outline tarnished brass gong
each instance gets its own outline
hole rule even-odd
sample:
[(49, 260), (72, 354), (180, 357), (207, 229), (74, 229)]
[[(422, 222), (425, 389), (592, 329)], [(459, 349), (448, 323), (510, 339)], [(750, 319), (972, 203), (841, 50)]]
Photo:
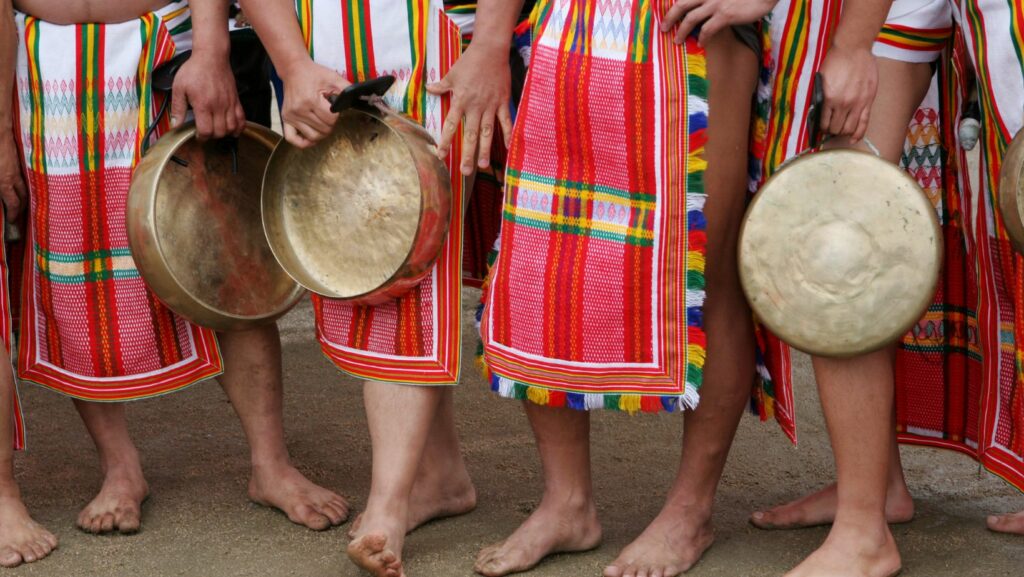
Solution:
[[(420, 282), (435, 263), (447, 234), (451, 213), (451, 183), (448, 168), (437, 158), (434, 140), (421, 126), (383, 106), (378, 99), (364, 103), (342, 110), (331, 135), (310, 148), (300, 149), (282, 141), (275, 150), (264, 177), (262, 199), (264, 226), (268, 240), (281, 265), (302, 285), (319, 294), (360, 304), (377, 304), (401, 295)], [(351, 92), (360, 93), (365, 85), (353, 85)], [(376, 81), (380, 93), (387, 86)], [(356, 99), (348, 92), (350, 106)]]
[(1019, 252), (1024, 253), (1024, 131), (1020, 131), (1011, 143), (1004, 156), (999, 181), (999, 195), (1000, 211), (1008, 234), (1015, 248)]
[(897, 341), (921, 316), (933, 297), (941, 262), (941, 235), (934, 207), (914, 180), (899, 168), (871, 154), (853, 150), (830, 150), (801, 157), (780, 169), (758, 192), (748, 210), (740, 235), (739, 262), (742, 287), (758, 319), (788, 344), (805, 352), (822, 356), (845, 357), (866, 353)]
[(134, 171), (128, 202), (127, 226), (132, 255), (144, 279), (157, 296), (175, 312), (197, 324), (218, 330), (242, 330), (277, 319), (291, 308), (305, 292), (277, 263), (264, 236), (260, 212), (261, 179), (272, 150), (281, 137), (264, 127), (249, 122), (234, 151), (227, 141), (196, 142), (194, 126), (188, 123), (163, 135), (149, 150)]

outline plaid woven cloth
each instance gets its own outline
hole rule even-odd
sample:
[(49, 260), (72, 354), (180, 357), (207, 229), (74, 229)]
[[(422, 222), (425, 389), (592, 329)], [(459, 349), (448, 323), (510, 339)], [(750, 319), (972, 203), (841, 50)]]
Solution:
[(220, 373), (222, 365), (213, 332), (190, 325), (161, 304), (145, 285), (129, 253), (125, 221), (126, 203), (131, 174), (140, 154), (142, 135), (151, 122), (154, 106), (149, 77), (156, 66), (190, 43), (191, 23), (186, 2), (177, 2), (138, 19), (118, 24), (55, 25), (18, 13), (17, 119), (31, 198), (28, 254), (23, 278), (19, 377), (69, 395), (92, 400), (123, 400), (166, 393)]
[(702, 320), (704, 289), (703, 147), (707, 108), (705, 55), (693, 39), (678, 47), (660, 29), (660, 17), (673, 2), (666, 0), (549, 0), (539, 2), (534, 12), (534, 45), (527, 83), (509, 153), (500, 248), (487, 293), (481, 328), (492, 388), (503, 397), (524, 398), (543, 405), (655, 412), (696, 406), (706, 348)]
[[(319, 340), (326, 355), (341, 369), (359, 377), (413, 384), (449, 385), (458, 382), (461, 358), (462, 177), (458, 170), (461, 136), (456, 135), (449, 159), (453, 186), (452, 225), (436, 266), (418, 287), (399, 299), (377, 306), (354, 306), (338, 300), (313, 296)], [(426, 93), (425, 86), (443, 77), (461, 52), (460, 31), (445, 14), (441, 0), (297, 0), (297, 14), (309, 52), (316, 62), (336, 70), (351, 81), (361, 81), (389, 73), (398, 79), (384, 98), (389, 106), (410, 116), (438, 138), (449, 101)]]
[[(950, 167), (958, 181), (967, 240), (967, 269), (976, 273), (969, 286), (970, 304), (976, 311), (976, 328), (968, 323), (969, 345), (976, 341), (982, 356), (981, 367), (970, 366), (963, 384), (933, 391), (929, 398), (908, 400), (912, 405), (922, 404), (912, 420), (902, 419), (904, 441), (956, 449), (978, 459), (987, 469), (1024, 490), (1024, 257), (1014, 251), (998, 211), (999, 195), (1017, 193), (998, 189), (1002, 160), (1010, 141), (1024, 126), (1024, 5), (996, 0), (958, 0), (953, 3), (958, 27), (953, 59), (948, 64), (947, 96), (948, 142), (954, 142), (961, 109), (960, 102), (972, 84), (978, 89), (982, 126), (980, 145), (980, 188), (974, 191), (968, 171), (966, 153), (957, 146), (949, 146), (955, 160)], [(921, 417), (929, 403), (943, 412), (940, 420), (933, 411), (928, 418)]]

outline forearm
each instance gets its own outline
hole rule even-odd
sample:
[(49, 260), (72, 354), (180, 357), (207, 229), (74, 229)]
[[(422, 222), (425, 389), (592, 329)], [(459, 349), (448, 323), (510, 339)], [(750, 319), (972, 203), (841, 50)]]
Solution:
[(0, 0), (0, 131), (9, 133), (12, 128), (12, 98), (15, 80), (15, 63), (17, 55), (17, 34), (11, 0)]
[(310, 60), (295, 12), (294, 0), (240, 0), (247, 17), (258, 34), (280, 76), (285, 79), (295, 67)]
[(843, 9), (833, 42), (834, 46), (846, 49), (870, 50), (884, 24), (893, 0), (847, 0), (843, 5)]
[(514, 30), (517, 23), (524, 4), (524, 0), (478, 0), (473, 37), (471, 47), (475, 47), (507, 53), (510, 47)]

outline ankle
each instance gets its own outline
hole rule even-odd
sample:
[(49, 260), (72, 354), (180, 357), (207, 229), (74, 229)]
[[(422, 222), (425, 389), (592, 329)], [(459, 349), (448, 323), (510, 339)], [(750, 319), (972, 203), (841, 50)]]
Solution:
[(592, 492), (588, 490), (581, 490), (577, 491), (549, 491), (544, 494), (537, 509), (553, 509), (565, 514), (577, 515), (582, 514), (588, 514), (596, 512), (596, 507), (593, 497)]

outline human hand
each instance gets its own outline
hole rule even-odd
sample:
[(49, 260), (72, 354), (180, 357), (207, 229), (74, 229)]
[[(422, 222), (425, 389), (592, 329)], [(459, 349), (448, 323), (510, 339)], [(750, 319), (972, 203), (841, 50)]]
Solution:
[(331, 112), (331, 105), (326, 96), (338, 94), (351, 84), (338, 73), (308, 59), (289, 68), (287, 72), (281, 71), (284, 84), (284, 100), (281, 113), (284, 135), (287, 141), (300, 148), (307, 148), (324, 138), (330, 133), (337, 119), (338, 114)]
[(820, 69), (824, 82), (824, 102), (820, 124), (821, 130), (833, 135), (850, 137), (851, 145), (860, 142), (867, 130), (871, 107), (877, 94), (878, 76), (877, 63), (869, 47), (852, 49), (834, 44), (826, 56)]
[(675, 42), (681, 45), (697, 26), (701, 26), (698, 42), (702, 47), (718, 32), (732, 25), (755, 23), (772, 10), (778, 0), (678, 0), (672, 7), (668, 9), (662, 19), (661, 31), (667, 33), (678, 26), (675, 35)]
[(511, 82), (508, 47), (499, 43), (493, 46), (484, 43), (482, 38), (472, 44), (441, 81), (427, 86), (428, 92), (435, 95), (451, 94), (451, 103), (442, 128), (441, 140), (438, 146), (438, 156), (443, 158), (447, 156), (460, 122), (464, 119), (462, 156), (459, 170), (465, 175), (473, 174), (475, 164), (480, 168), (487, 168), (490, 164), (490, 154), (495, 128), (495, 117), (499, 123), (507, 147), (513, 130), (510, 110)]
[(16, 143), (12, 133), (8, 129), (6, 136), (0, 134), (0, 199), (3, 203), (6, 220), (12, 223), (16, 221), (25, 203), (27, 192), (24, 182)]
[(245, 115), (239, 100), (234, 77), (227, 54), (218, 56), (195, 53), (182, 65), (175, 76), (172, 90), (171, 113), (172, 126), (176, 126), (185, 120), (189, 106), (191, 105), (195, 122), (197, 139), (203, 141), (212, 138), (222, 138), (229, 135), (239, 136), (245, 126)]

